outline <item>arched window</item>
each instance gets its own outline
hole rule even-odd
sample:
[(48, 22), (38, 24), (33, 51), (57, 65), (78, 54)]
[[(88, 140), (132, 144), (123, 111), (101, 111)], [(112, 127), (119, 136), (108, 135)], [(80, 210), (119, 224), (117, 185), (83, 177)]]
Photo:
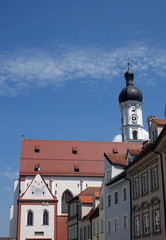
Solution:
[(27, 225), (32, 226), (33, 224), (33, 215), (32, 211), (28, 211), (27, 216)]
[(48, 213), (49, 212), (45, 211), (43, 213), (43, 225), (48, 225)]
[(66, 190), (63, 194), (62, 199), (62, 213), (68, 213), (68, 206), (67, 202), (72, 198), (72, 193), (71, 195), (70, 191)]
[(133, 131), (133, 139), (136, 140), (137, 140), (137, 131)]

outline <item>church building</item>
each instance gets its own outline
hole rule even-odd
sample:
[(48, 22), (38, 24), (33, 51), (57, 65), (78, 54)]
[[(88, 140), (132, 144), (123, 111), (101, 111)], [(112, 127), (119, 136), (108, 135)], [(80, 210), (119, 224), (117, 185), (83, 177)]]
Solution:
[(122, 138), (123, 142), (107, 142), (85, 141), (70, 141), (48, 140), (42, 140), (22, 139), (19, 178), (14, 184), (14, 202), (10, 210), (10, 238), (20, 240), (67, 240), (67, 227), (66, 223), (68, 214), (68, 207), (67, 202), (72, 198), (77, 195), (88, 187), (100, 187), (104, 176), (104, 152), (112, 154), (126, 154), (127, 148), (136, 149), (140, 148), (140, 142), (144, 142), (144, 133), (142, 117), (142, 92), (133, 86), (133, 81), (134, 75), (129, 68), (125, 75), (126, 81), (126, 88), (123, 89), (119, 97), (119, 101), (122, 115)]

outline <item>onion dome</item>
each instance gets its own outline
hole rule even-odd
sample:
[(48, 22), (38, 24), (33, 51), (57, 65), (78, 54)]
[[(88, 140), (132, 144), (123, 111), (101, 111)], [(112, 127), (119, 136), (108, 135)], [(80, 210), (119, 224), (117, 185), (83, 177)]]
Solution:
[(129, 65), (131, 64), (129, 62), (128, 65), (128, 70), (125, 74), (124, 77), (125, 75), (126, 83), (126, 88), (123, 88), (123, 89), (120, 94), (119, 97), (119, 103), (125, 102), (129, 100), (135, 100), (141, 102), (142, 102), (143, 97), (142, 93), (139, 89), (135, 88), (133, 84), (134, 74), (130, 69)]

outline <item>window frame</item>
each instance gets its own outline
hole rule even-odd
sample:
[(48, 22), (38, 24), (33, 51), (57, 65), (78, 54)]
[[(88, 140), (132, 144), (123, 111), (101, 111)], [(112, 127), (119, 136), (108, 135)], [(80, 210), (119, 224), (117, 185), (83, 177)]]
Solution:
[(62, 195), (61, 202), (61, 211), (64, 215), (65, 212), (67, 215), (68, 211), (68, 206), (67, 202), (74, 196), (72, 194), (68, 189), (64, 191)]
[(118, 190), (116, 191), (114, 191), (113, 195), (114, 193), (114, 205), (117, 205), (119, 202), (119, 194)]
[(32, 210), (28, 210), (27, 213), (27, 220), (26, 225), (29, 226), (33, 226), (33, 219), (34, 215)]
[(135, 198), (139, 197), (140, 193), (139, 186), (140, 185), (139, 182), (139, 176), (137, 177), (133, 180), (133, 197)]
[(148, 175), (148, 172), (146, 172), (142, 174), (142, 194), (147, 194), (149, 191)]
[[(49, 214), (47, 210), (44, 210), (43, 213), (43, 220), (42, 225), (46, 226), (49, 225)], [(45, 215), (47, 216), (44, 216)]]
[(107, 207), (111, 207), (111, 201), (112, 203), (111, 198), (111, 193), (107, 194)]
[[(158, 166), (154, 167), (151, 169), (151, 176), (152, 190), (158, 189), (159, 187), (159, 179), (158, 170)], [(156, 170), (158, 171), (156, 171), (154, 175), (154, 172)]]
[(135, 216), (134, 219), (134, 235), (135, 237), (139, 237), (140, 235), (140, 217), (139, 216)]
[[(161, 224), (160, 220), (161, 222), (160, 215), (160, 210), (159, 209), (155, 209), (155, 211), (154, 209), (152, 213), (153, 221), (153, 232), (156, 233), (161, 231)], [(158, 226), (159, 227), (155, 228), (155, 220), (154, 213), (156, 213), (157, 211), (159, 219), (157, 220), (158, 222)]]
[(143, 231), (143, 235), (149, 235), (150, 231), (150, 224), (149, 213), (147, 213), (149, 212), (145, 213), (142, 215), (142, 219)]
[[(128, 214), (126, 213), (122, 215), (122, 227), (124, 230), (128, 229)], [(126, 224), (125, 222), (126, 220)], [(124, 222), (124, 220), (125, 220), (125, 221)]]
[[(123, 202), (127, 201), (127, 187), (123, 187), (122, 190), (122, 198)], [(125, 189), (125, 193), (124, 195), (124, 191)], [(124, 198), (124, 196), (125, 196), (125, 197)]]
[(113, 220), (113, 228), (114, 232), (118, 232), (119, 228), (119, 221), (118, 217), (115, 217)]

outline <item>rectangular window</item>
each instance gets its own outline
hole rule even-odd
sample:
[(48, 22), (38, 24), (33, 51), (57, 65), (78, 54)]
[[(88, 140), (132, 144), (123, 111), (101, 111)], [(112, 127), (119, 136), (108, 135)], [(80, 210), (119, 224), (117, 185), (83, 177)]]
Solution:
[(89, 224), (88, 227), (88, 238), (91, 238), (91, 224)]
[(161, 230), (160, 227), (160, 214), (159, 210), (155, 210), (154, 212), (153, 210), (153, 228), (154, 232), (159, 232)]
[(106, 177), (107, 175), (106, 180), (107, 182), (111, 180), (111, 169), (109, 169), (111, 168), (107, 169), (107, 172)]
[(157, 138), (157, 128), (152, 131), (153, 142), (155, 142)]
[(159, 187), (158, 180), (158, 168), (154, 168), (153, 170), (152, 168), (152, 188), (155, 189)]
[(123, 190), (123, 201), (126, 201), (127, 199), (127, 189), (125, 188), (123, 188), (122, 192)]
[(99, 234), (99, 221), (97, 221), (97, 234)]
[(111, 207), (111, 194), (107, 195), (107, 206), (110, 207)]
[(144, 194), (148, 192), (148, 174), (146, 173), (142, 175), (142, 193)]
[(101, 196), (100, 199), (100, 210), (104, 209), (103, 208), (103, 196)]
[(118, 191), (117, 191), (115, 192), (114, 193), (114, 204), (118, 204)]
[(96, 232), (95, 227), (95, 221), (93, 224), (93, 234), (94, 236)]
[(139, 195), (139, 178), (136, 178), (134, 181), (134, 197), (138, 197)]
[(111, 222), (110, 218), (107, 222), (107, 232), (110, 233), (111, 231)]
[(84, 230), (84, 240), (87, 240), (87, 227), (85, 225)]
[(114, 218), (114, 231), (117, 232), (118, 230), (118, 218)]
[(147, 213), (148, 214), (144, 214), (143, 217), (143, 233), (146, 234), (144, 235), (149, 234), (149, 214)]
[(101, 233), (103, 233), (103, 219), (101, 219)]
[(127, 229), (128, 227), (128, 215), (126, 214), (124, 214), (122, 218), (122, 225), (123, 229)]
[(136, 238), (138, 236), (140, 236), (140, 221), (138, 215), (136, 218), (135, 216), (134, 223), (134, 230)]
[(80, 230), (80, 240), (83, 240), (83, 231), (81, 227)]

